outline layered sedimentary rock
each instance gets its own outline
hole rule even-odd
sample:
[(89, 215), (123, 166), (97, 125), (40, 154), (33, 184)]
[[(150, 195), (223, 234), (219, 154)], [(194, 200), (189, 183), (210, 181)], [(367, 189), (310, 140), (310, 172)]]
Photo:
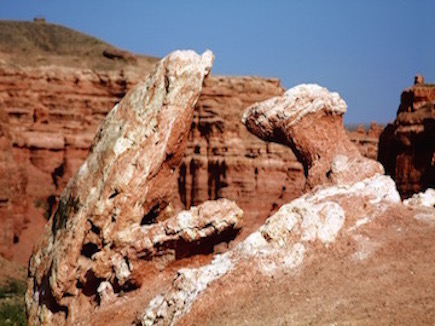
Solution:
[(171, 54), (159, 63), (155, 72), (135, 88), (118, 104), (112, 109), (99, 127), (86, 160), (64, 189), (57, 210), (45, 228), (43, 236), (36, 246), (30, 260), (26, 305), (31, 324), (72, 324), (101, 304), (116, 299), (119, 291), (130, 291), (141, 286), (143, 280), (150, 282), (151, 271), (163, 269), (170, 262), (193, 254), (203, 249), (204, 241), (212, 249), (217, 242), (233, 237), (241, 225), (242, 212), (235, 203), (225, 200), (205, 203), (174, 215), (173, 209), (176, 193), (176, 169), (183, 157), (195, 104), (201, 91), (204, 77), (208, 75), (213, 61), (213, 55), (209, 50), (200, 56), (192, 51), (178, 51)]
[[(55, 210), (60, 193), (69, 179), (84, 161), (97, 128), (106, 113), (122, 96), (142, 79), (146, 72), (130, 70), (120, 71), (96, 71), (54, 66), (35, 68), (0, 64), (0, 96), (3, 100), (0, 110), (8, 112), (15, 165), (22, 167), (28, 181), (23, 193), (18, 198), (17, 207), (27, 210), (27, 220), (23, 234), (18, 234), (17, 243), (8, 245), (14, 248), (14, 259), (20, 258), (23, 263), (27, 261), (32, 245), (47, 219)], [(302, 169), (291, 150), (281, 145), (264, 143), (246, 131), (240, 122), (243, 109), (254, 102), (284, 93), (279, 80), (250, 77), (217, 77), (210, 76), (206, 81), (195, 109), (186, 152), (180, 168), (178, 210), (202, 203), (206, 200), (224, 197), (236, 200), (245, 211), (248, 225), (252, 222), (254, 228), (262, 223), (266, 217), (280, 205), (299, 195), (304, 183)], [(249, 198), (256, 198), (259, 188), (264, 189), (264, 196), (253, 205)]]
[[(16, 221), (16, 244), (10, 242), (8, 246), (13, 249), (14, 258), (26, 264), (33, 243), (39, 235), (45, 222), (54, 212), (62, 189), (86, 158), (93, 137), (99, 124), (110, 108), (116, 103), (146, 75), (147, 71), (131, 69), (102, 71), (54, 66), (36, 67), (22, 67), (0, 62), (0, 110), (8, 112), (14, 164), (21, 167), (28, 184), (16, 199), (16, 207), (26, 212), (24, 223)], [(196, 106), (186, 151), (179, 170), (179, 199), (176, 206), (177, 210), (200, 204), (206, 200), (224, 197), (235, 200), (245, 212), (245, 227), (242, 233), (242, 238), (261, 225), (267, 216), (276, 211), (279, 206), (300, 195), (305, 182), (303, 169), (290, 148), (274, 143), (265, 143), (245, 130), (241, 122), (243, 109), (255, 102), (284, 94), (279, 80), (253, 77), (234, 77), (210, 76), (206, 81)], [(357, 144), (362, 154), (372, 158), (377, 155), (377, 137), (372, 133), (353, 133), (349, 134), (352, 141)]]
[(260, 226), (266, 217), (284, 203), (300, 195), (305, 182), (301, 166), (290, 149), (278, 144), (263, 142), (248, 132), (241, 122), (243, 109), (255, 102), (264, 100), (284, 93), (279, 80), (250, 77), (213, 77), (207, 79), (195, 110), (186, 154), (180, 167), (179, 182), (179, 191), (182, 204), (186, 207), (199, 204), (206, 200), (223, 197), (235, 200), (245, 213), (242, 236), (245, 236)]
[[(322, 277), (322, 269), (329, 270), (323, 266), (317, 270), (315, 265), (327, 261), (329, 265), (339, 264), (334, 272), (326, 272), (329, 279), (356, 269), (376, 255), (377, 250), (389, 251), (388, 246), (399, 238), (403, 238), (400, 233), (405, 224), (411, 224), (410, 216), (400, 222), (399, 216), (410, 213), (400, 202), (400, 197), (391, 178), (382, 174), (383, 170), (379, 163), (363, 158), (347, 138), (340, 119), (346, 108), (345, 102), (338, 95), (316, 85), (302, 85), (288, 91), (285, 95), (255, 104), (246, 110), (243, 118), (249, 130), (263, 139), (284, 143), (292, 147), (303, 164), (308, 177), (308, 188), (306, 194), (281, 207), (278, 212), (268, 218), (264, 225), (229, 252), (216, 256), (210, 264), (194, 269), (180, 269), (171, 286), (153, 299), (137, 320), (138, 325), (188, 325), (197, 323), (218, 324), (258, 323), (260, 317), (262, 324), (298, 323), (305, 319), (282, 319), (297, 303), (292, 300), (296, 293), (279, 291), (289, 282), (293, 284), (293, 289), (304, 289), (317, 278), (307, 280), (308, 284), (299, 284), (293, 280), (306, 273), (310, 274), (313, 269)], [(273, 300), (274, 296), (285, 298), (283, 302), (267, 305), (264, 301)], [(349, 297), (350, 302), (366, 304), (361, 296)], [(378, 237), (373, 230), (385, 231), (386, 238)], [(325, 283), (321, 285), (323, 293), (328, 293), (331, 287)], [(262, 301), (265, 306), (253, 304), (249, 299)], [(398, 222), (392, 222), (391, 214), (398, 216)], [(340, 270), (341, 265), (346, 265), (348, 270)], [(429, 237), (435, 229), (430, 227)], [(265, 294), (268, 300), (260, 300)], [(227, 297), (232, 297), (229, 305)], [(329, 305), (329, 301), (321, 304)]]
[[(14, 221), (15, 227), (19, 232), (14, 235), (16, 239), (15, 245), (11, 245), (11, 252), (16, 260), (26, 264), (33, 244), (40, 234), (44, 225), (55, 209), (59, 195), (69, 179), (83, 162), (89, 150), (93, 136), (99, 124), (108, 111), (125, 93), (129, 89), (138, 82), (138, 78), (134, 73), (110, 72), (99, 72), (55, 66), (37, 68), (21, 67), (0, 63), (0, 111), (8, 113), (14, 165), (20, 167), (27, 181), (18, 197), (14, 207), (26, 212), (24, 225), (18, 220)], [(5, 175), (14, 173), (9, 169)]]
[(8, 116), (5, 111), (0, 111), (0, 218), (2, 225), (0, 235), (0, 256), (10, 259), (13, 257), (13, 244), (21, 234), (24, 225), (26, 221), (26, 202), (25, 189), (27, 181), (23, 167), (17, 166), (13, 160), (12, 147), (12, 139), (9, 126), (9, 121)]
[(359, 125), (356, 130), (347, 130), (347, 134), (351, 141), (358, 149), (363, 156), (377, 161), (378, 153), (379, 139), (384, 127), (380, 125), (373, 121), (367, 131), (363, 125)]
[(379, 160), (385, 167), (387, 174), (391, 175), (396, 182), (399, 191), (402, 197), (405, 198), (431, 187), (435, 187), (435, 87), (432, 85), (425, 85), (423, 76), (417, 76), (415, 80), (415, 85), (403, 91), (401, 97), (401, 102), (397, 114), (397, 119), (386, 127), (380, 138), (379, 151)]

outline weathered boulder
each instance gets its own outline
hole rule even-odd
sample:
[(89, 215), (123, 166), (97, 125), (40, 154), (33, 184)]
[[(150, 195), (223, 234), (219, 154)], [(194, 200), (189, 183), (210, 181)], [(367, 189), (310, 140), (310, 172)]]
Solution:
[[(302, 295), (280, 290), (289, 282), (302, 293), (316, 277), (300, 284), (293, 279), (301, 279), (304, 273), (328, 279), (360, 269), (362, 265), (385, 255), (399, 238), (403, 240), (402, 228), (406, 229), (413, 222), (409, 212), (402, 204), (393, 180), (382, 174), (382, 169), (378, 163), (361, 158), (356, 149), (346, 137), (341, 124), (341, 116), (345, 110), (345, 105), (338, 95), (316, 85), (302, 85), (288, 91), (285, 96), (253, 105), (245, 111), (244, 120), (249, 130), (264, 139), (288, 144), (294, 149), (306, 169), (311, 190), (301, 197), (283, 206), (273, 215), (266, 220), (265, 224), (231, 251), (216, 256), (210, 264), (194, 269), (181, 269), (168, 289), (155, 297), (137, 320), (138, 324), (147, 325), (198, 324), (198, 320), (211, 325), (247, 323), (258, 323), (258, 317), (263, 324), (297, 323), (308, 319), (282, 319), (290, 310), (295, 316), (293, 297)], [(324, 295), (343, 282), (342, 278), (332, 285), (323, 282), (318, 290)], [(363, 270), (375, 280), (379, 277), (376, 271), (372, 272), (373, 264)], [(348, 298), (350, 302), (366, 304), (361, 295)], [(435, 228), (430, 226), (424, 240), (434, 234)], [(277, 295), (281, 301), (268, 304)], [(327, 267), (338, 264), (333, 272)], [(398, 216), (396, 223), (392, 221), (392, 215)], [(308, 293), (304, 302), (311, 301)], [(386, 238), (378, 235), (380, 229)], [(254, 304), (258, 300), (262, 301), (261, 305)], [(342, 296), (348, 296), (345, 289)], [(329, 301), (321, 303), (329, 306)], [(228, 297), (232, 298), (229, 305)]]
[(402, 92), (400, 105), (398, 109), (396, 120), (385, 128), (380, 138), (378, 159), (384, 166), (387, 174), (391, 175), (395, 181), (402, 198), (407, 198), (426, 189), (435, 187), (435, 86), (424, 84), (424, 78), (418, 75), (415, 79), (415, 85), (406, 89)]
[(145, 270), (150, 270), (149, 262), (157, 258), (161, 259), (152, 263), (156, 270), (163, 268), (167, 262), (196, 253), (194, 245), (209, 241), (211, 246), (240, 227), (242, 212), (234, 203), (224, 200), (205, 204), (174, 216), (173, 209), (177, 167), (183, 157), (195, 104), (201, 91), (204, 77), (209, 74), (214, 58), (212, 52), (206, 51), (201, 57), (192, 51), (176, 51), (160, 61), (154, 73), (130, 92), (109, 113), (101, 125), (94, 139), (87, 159), (64, 189), (57, 211), (47, 225), (41, 239), (36, 245), (30, 260), (26, 305), (31, 324), (74, 324), (78, 318), (92, 311), (101, 302), (111, 301), (120, 291), (129, 291), (140, 286), (143, 278), (147, 277)]
[(289, 90), (282, 96), (273, 98), (253, 105), (246, 110), (243, 119), (249, 131), (267, 141), (275, 141), (283, 143), (291, 147), (304, 167), (307, 178), (306, 189), (313, 189), (316, 185), (351, 183), (378, 173), (383, 173), (382, 165), (363, 157), (347, 136), (342, 121), (342, 116), (346, 111), (347, 106), (337, 93), (329, 93), (327, 89), (313, 84), (303, 84)]

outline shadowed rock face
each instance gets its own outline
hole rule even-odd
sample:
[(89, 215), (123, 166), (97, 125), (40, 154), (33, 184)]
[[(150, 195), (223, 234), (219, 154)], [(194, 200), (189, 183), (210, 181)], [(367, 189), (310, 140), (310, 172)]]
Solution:
[(346, 104), (337, 93), (329, 93), (327, 89), (316, 85), (301, 85), (287, 91), (283, 96), (273, 98), (264, 102), (255, 104), (247, 109), (243, 117), (243, 121), (250, 132), (267, 141), (274, 141), (283, 143), (291, 147), (304, 167), (307, 178), (306, 189), (312, 189), (317, 185), (342, 183), (346, 182), (350, 183), (383, 171), (381, 165), (362, 156), (356, 147), (348, 138), (342, 123), (342, 116), (346, 111)]
[[(408, 211), (400, 201), (400, 197), (391, 178), (382, 174), (382, 169), (378, 163), (361, 157), (356, 148), (346, 137), (341, 122), (341, 116), (345, 110), (345, 105), (338, 95), (316, 85), (302, 85), (288, 91), (284, 96), (255, 104), (246, 110), (243, 119), (249, 130), (265, 140), (281, 142), (292, 147), (301, 160), (308, 175), (310, 190), (304, 195), (283, 206), (266, 220), (265, 224), (231, 251), (215, 256), (211, 264), (194, 269), (181, 269), (173, 281), (172, 286), (152, 300), (138, 319), (138, 323), (144, 325), (168, 325), (177, 324), (188, 325), (199, 318), (213, 324), (219, 324), (229, 316), (247, 316), (253, 312), (244, 295), (257, 296), (260, 291), (259, 284), (284, 284), (294, 278), (309, 265), (314, 263), (319, 252), (323, 252), (323, 258), (331, 260), (327, 253), (333, 247), (333, 257), (354, 266), (369, 259), (385, 243), (372, 241), (369, 236), (376, 237), (372, 230), (381, 226), (398, 232), (391, 223), (390, 211)], [(433, 219), (435, 212), (433, 207), (425, 207), (425, 221)], [(260, 318), (279, 323), (275, 311)], [(237, 301), (245, 310), (236, 312), (231, 306)], [(230, 292), (232, 296), (232, 304), (222, 303), (221, 298), (226, 298)], [(292, 304), (284, 302), (285, 309), (291, 309)], [(427, 195), (428, 200), (432, 204), (432, 195)], [(275, 296), (281, 291), (276, 292), (268, 295)]]
[(27, 180), (22, 167), (16, 165), (13, 159), (12, 148), (12, 139), (9, 126), (9, 121), (8, 116), (4, 110), (0, 110), (0, 219), (2, 223), (0, 234), (0, 256), (10, 259), (13, 257), (13, 244), (21, 234), (24, 223), (25, 225), (26, 205), (26, 199), (24, 195)]
[(146, 81), (135, 88), (110, 112), (102, 123), (93, 141), (88, 158), (67, 185), (62, 194), (57, 211), (47, 225), (41, 239), (36, 246), (30, 261), (26, 302), (30, 324), (73, 324), (77, 317), (93, 308), (99, 301), (106, 302), (115, 292), (140, 287), (143, 275), (137, 272), (156, 256), (165, 257), (159, 261), (159, 268), (164, 268), (166, 262), (194, 253), (194, 245), (206, 238), (216, 242), (222, 233), (240, 228), (242, 212), (234, 203), (224, 200), (202, 205), (174, 216), (172, 209), (176, 182), (175, 170), (183, 157), (195, 104), (201, 91), (204, 77), (209, 74), (214, 58), (210, 50), (200, 56), (191, 51), (177, 51), (162, 60)]
[(387, 174), (391, 175), (395, 181), (402, 198), (407, 198), (430, 187), (435, 187), (435, 87), (432, 85), (425, 85), (424, 80), (421, 76), (417, 76), (415, 85), (403, 91), (401, 97), (401, 102), (397, 114), (396, 120), (391, 124), (387, 125), (380, 138), (378, 159), (384, 166)]

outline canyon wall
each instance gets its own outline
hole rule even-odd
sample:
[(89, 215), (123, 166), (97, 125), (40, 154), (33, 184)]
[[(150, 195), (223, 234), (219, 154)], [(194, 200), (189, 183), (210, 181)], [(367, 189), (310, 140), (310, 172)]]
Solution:
[[(106, 114), (144, 75), (144, 71), (126, 70), (102, 71), (55, 66), (41, 67), (20, 67), (0, 62), (0, 110), (7, 112), (10, 142), (8, 164), (2, 164), (6, 169), (1, 178), (1, 183), (9, 182), (13, 174), (8, 166), (20, 167), (21, 183), (16, 187), (13, 206), (20, 218), (15, 217), (11, 219), (9, 213), (1, 213), (12, 225), (13, 235), (9, 232), (4, 246), (8, 256), (23, 263), (27, 261), (32, 246), (49, 216), (53, 213), (62, 189), (87, 156), (89, 147), (100, 123)], [(305, 179), (302, 167), (290, 149), (278, 144), (264, 142), (247, 132), (241, 122), (243, 109), (251, 104), (284, 93), (279, 80), (251, 77), (234, 77), (208, 76), (195, 110), (185, 156), (179, 169), (177, 210), (197, 205), (207, 200), (225, 197), (236, 201), (245, 213), (245, 226), (241, 234), (242, 238), (261, 225), (266, 218), (283, 204), (300, 195)], [(349, 134), (352, 141), (357, 144), (363, 155), (376, 158), (377, 138), (373, 133), (360, 130)], [(9, 157), (13, 154), (13, 165)]]
[(403, 198), (407, 198), (426, 189), (435, 187), (435, 86), (425, 84), (423, 76), (415, 76), (415, 85), (406, 89), (402, 92), (400, 105), (398, 109), (396, 120), (387, 126), (380, 137), (379, 152), (379, 160), (384, 166), (387, 174), (391, 175), (396, 182), (399, 192)]

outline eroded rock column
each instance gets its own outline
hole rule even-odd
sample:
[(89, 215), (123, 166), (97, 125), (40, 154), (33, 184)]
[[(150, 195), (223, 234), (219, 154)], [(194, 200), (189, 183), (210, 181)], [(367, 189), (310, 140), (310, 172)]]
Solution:
[[(311, 189), (318, 185), (343, 183), (344, 182), (350, 183), (377, 173), (383, 173), (382, 166), (371, 160), (364, 158), (348, 138), (342, 123), (342, 116), (346, 111), (347, 107), (345, 101), (336, 93), (331, 93), (325, 88), (312, 84), (302, 84), (287, 91), (283, 96), (275, 97), (266, 101), (254, 104), (245, 111), (243, 121), (250, 132), (267, 141), (273, 141), (283, 143), (291, 147), (300, 161), (303, 165), (307, 179), (306, 189)], [(353, 171), (350, 175), (349, 171)]]

